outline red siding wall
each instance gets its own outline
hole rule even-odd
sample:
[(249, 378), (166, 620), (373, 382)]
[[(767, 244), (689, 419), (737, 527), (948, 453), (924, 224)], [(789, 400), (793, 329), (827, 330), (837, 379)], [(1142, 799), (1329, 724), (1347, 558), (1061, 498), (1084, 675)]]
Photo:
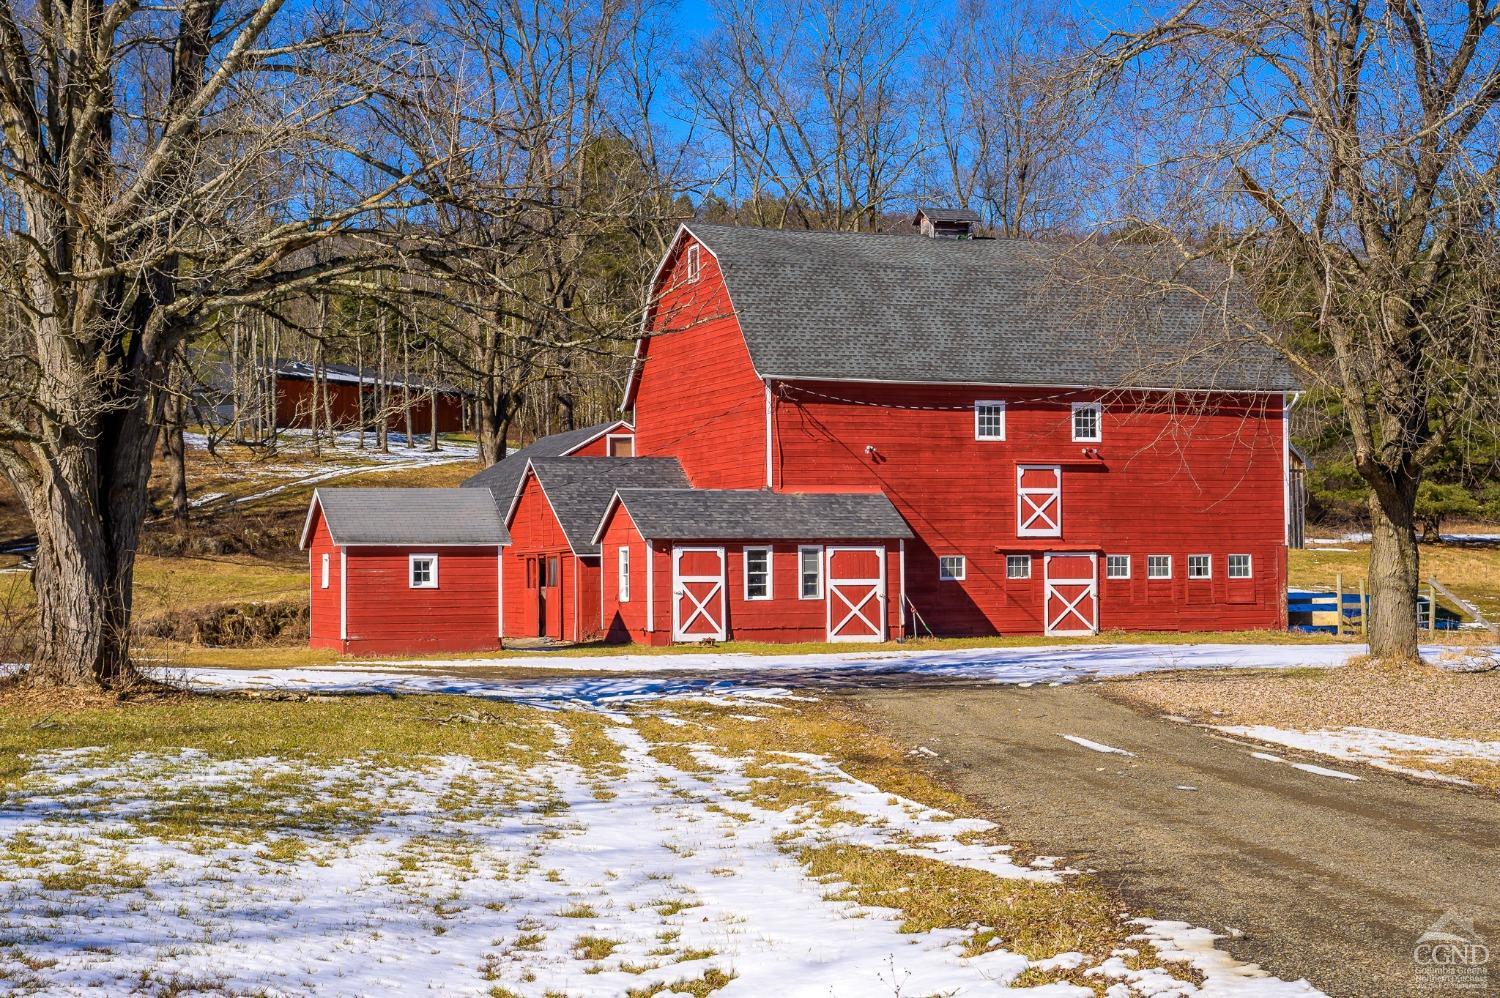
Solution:
[(636, 453), (642, 456), (677, 456), (691, 484), (701, 488), (763, 487), (765, 483), (765, 389), (752, 364), (715, 259), (705, 249), (701, 254), (701, 277), (696, 283), (687, 283), (685, 269), (686, 247), (694, 241), (685, 236), (676, 257), (665, 266), (659, 281), (659, 302), (648, 328), (652, 334), (643, 345), (643, 361), (635, 398)]
[[(479, 650), (499, 648), (497, 547), (347, 547), (348, 597), (348, 639), (343, 650), (357, 654), (388, 654)], [(438, 555), (438, 587), (434, 589), (410, 588), (408, 555), (415, 553), (433, 553)]]
[[(779, 390), (775, 406), (774, 473), (778, 490), (811, 491), (881, 488), (897, 505), (919, 538), (907, 546), (907, 591), (928, 625), (938, 634), (1033, 633), (1042, 631), (1043, 552), (1087, 548), (1100, 554), (1100, 629), (1232, 629), (1284, 625), (1282, 401), (1223, 400), (1212, 410), (1171, 412), (1157, 399), (1107, 397), (1100, 444), (1071, 441), (1071, 403), (1099, 397), (1070, 392), (821, 383)], [(1016, 465), (1062, 464), (1064, 529), (1060, 538), (1017, 538)], [(1007, 401), (1005, 441), (975, 441), (973, 403), (978, 399)], [(968, 558), (965, 582), (938, 582), (938, 555), (961, 554)], [(1214, 578), (1206, 582), (1186, 581), (1186, 555), (1212, 553)], [(1226, 555), (1251, 553), (1254, 577), (1249, 583), (1226, 580)], [(1103, 554), (1132, 555), (1131, 580), (1105, 580)], [(1005, 554), (1033, 554), (1032, 579), (1007, 580)], [(1173, 579), (1146, 581), (1147, 554), (1172, 554)]]
[[(527, 473), (509, 528), (513, 542), (504, 553), (505, 637), (548, 637), (581, 642), (598, 636), (599, 629), (599, 576), (598, 559), (586, 556), (576, 558), (535, 476)], [(535, 566), (528, 572), (528, 561), (539, 562), (555, 558), (558, 565), (557, 585), (545, 589), (545, 599), (539, 599), (539, 582), (541, 574)]]
[[(617, 510), (608, 523), (603, 539), (603, 593), (607, 640), (666, 645), (672, 641), (673, 547), (724, 547), (726, 560), (725, 636), (728, 640), (779, 642), (821, 642), (827, 638), (827, 593), (819, 600), (799, 599), (798, 549), (800, 545), (879, 546), (886, 548), (886, 627), (888, 639), (901, 636), (900, 603), (900, 558), (898, 542), (877, 540), (856, 541), (786, 540), (768, 542), (683, 541), (651, 544), (654, 631), (647, 633), (646, 543), (641, 539), (626, 511)], [(772, 598), (768, 600), (745, 600), (744, 551), (746, 547), (772, 547)], [(627, 545), (631, 552), (631, 600), (625, 603), (619, 602), (618, 549)]]
[[(310, 646), (343, 650), (340, 633), (340, 594), (342, 586), (340, 548), (334, 545), (320, 509), (316, 508), (312, 511), (313, 527), (309, 545), (310, 587)], [(329, 586), (324, 589), (321, 584), (321, 561), (325, 553), (329, 559)]]
[[(313, 403), (312, 381), (303, 379), (278, 378), (276, 384), (276, 426), (286, 428), (306, 428), (310, 426)], [(334, 426), (340, 430), (357, 428), (360, 421), (359, 391), (356, 385), (337, 382), (328, 382), (328, 405)], [(460, 396), (453, 394), (438, 394), (438, 429), (440, 433), (459, 432), (464, 428)], [(411, 402), (413, 433), (425, 434), (431, 431), (430, 401), (424, 396), (415, 396)], [(405, 413), (401, 410), (391, 414), (386, 422), (390, 430), (405, 432)], [(391, 389), (391, 405), (400, 399), (400, 389)], [(364, 389), (373, 406), (374, 387)]]

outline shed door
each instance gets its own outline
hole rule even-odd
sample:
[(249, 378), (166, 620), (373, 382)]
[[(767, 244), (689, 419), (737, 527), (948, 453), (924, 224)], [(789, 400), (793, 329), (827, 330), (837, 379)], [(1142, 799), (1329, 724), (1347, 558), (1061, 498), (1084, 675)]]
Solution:
[(1048, 554), (1044, 561), (1045, 587), (1044, 608), (1046, 634), (1060, 636), (1080, 636), (1097, 633), (1098, 624), (1097, 559), (1092, 553)]
[(680, 641), (725, 640), (725, 554), (723, 548), (676, 547), (673, 552), (673, 640)]
[(1017, 470), (1017, 536), (1059, 537), (1062, 533), (1062, 491), (1060, 466), (1018, 465)]
[(886, 600), (884, 570), (884, 549), (879, 547), (829, 547), (827, 551), (827, 637), (830, 642), (878, 642), (885, 640)]

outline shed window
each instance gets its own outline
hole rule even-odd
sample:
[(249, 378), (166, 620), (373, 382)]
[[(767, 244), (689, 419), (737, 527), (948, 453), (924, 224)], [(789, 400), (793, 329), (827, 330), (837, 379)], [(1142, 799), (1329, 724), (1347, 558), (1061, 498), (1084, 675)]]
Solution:
[(1074, 403), (1072, 407), (1072, 439), (1076, 442), (1099, 442), (1102, 438), (1102, 403)]
[(409, 556), (409, 574), (410, 588), (438, 588), (438, 557), (434, 554), (414, 554)]
[(772, 598), (771, 563), (771, 552), (770, 548), (746, 548), (744, 552), (744, 587), (746, 600), (768, 600)]
[(618, 582), (619, 602), (624, 603), (629, 602), (631, 598), (630, 585), (630, 549), (622, 545), (618, 550)]
[(975, 405), (975, 440), (1005, 440), (1005, 403), (1001, 401), (977, 401)]
[(1169, 579), (1172, 575), (1172, 560), (1170, 555), (1148, 555), (1148, 579)]
[(330, 585), (330, 554), (324, 552), (321, 556), (321, 588), (327, 589)]
[(1227, 574), (1230, 579), (1247, 579), (1252, 577), (1252, 559), (1250, 554), (1229, 554), (1227, 564)]
[(800, 547), (799, 552), (799, 599), (822, 599), (822, 547)]
[(1006, 576), (1010, 579), (1031, 579), (1032, 570), (1031, 555), (1008, 555), (1006, 559)]
[(701, 262), (700, 247), (695, 244), (688, 247), (686, 257), (686, 275), (688, 283), (694, 283), (699, 280), (701, 273)]
[(1191, 579), (1200, 580), (1211, 578), (1211, 556), (1207, 554), (1195, 554), (1188, 556), (1187, 578)]
[(1110, 554), (1106, 556), (1106, 578), (1113, 579), (1131, 579), (1131, 559), (1129, 555)]
[(944, 581), (963, 581), (966, 576), (966, 558), (961, 555), (942, 555), (939, 560), (939, 580)]

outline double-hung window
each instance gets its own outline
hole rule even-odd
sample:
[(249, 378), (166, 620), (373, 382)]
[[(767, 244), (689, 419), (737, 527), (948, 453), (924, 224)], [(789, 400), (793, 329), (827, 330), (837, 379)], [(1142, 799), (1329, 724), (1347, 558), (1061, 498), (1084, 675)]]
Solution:
[(822, 564), (823, 549), (819, 547), (802, 547), (798, 549), (799, 561), (799, 600), (821, 599), (823, 595)]
[(1095, 402), (1085, 402), (1072, 404), (1072, 441), (1077, 442), (1099, 442), (1102, 438), (1102, 404)]
[(619, 602), (624, 603), (629, 602), (631, 598), (631, 584), (630, 571), (631, 565), (630, 550), (628, 546), (620, 546), (618, 550), (617, 557)]
[(409, 558), (409, 583), (411, 589), (433, 589), (438, 588), (438, 556), (434, 554), (411, 554)]
[(1005, 403), (1001, 401), (977, 401), (974, 408), (975, 428), (975, 439), (1003, 441), (1005, 437)]
[(744, 588), (746, 600), (768, 600), (772, 598), (771, 563), (771, 549), (763, 546), (758, 548), (746, 548), (744, 554)]
[(1250, 554), (1229, 554), (1227, 561), (1227, 574), (1229, 579), (1248, 579), (1252, 577), (1252, 559)]
[(1170, 555), (1148, 555), (1147, 574), (1148, 579), (1168, 579), (1172, 577), (1172, 559)]
[(330, 585), (330, 563), (331, 555), (324, 552), (321, 556), (321, 588), (327, 589)]
[(1203, 580), (1211, 578), (1211, 556), (1207, 554), (1193, 554), (1188, 556), (1187, 563), (1187, 578), (1195, 580)]

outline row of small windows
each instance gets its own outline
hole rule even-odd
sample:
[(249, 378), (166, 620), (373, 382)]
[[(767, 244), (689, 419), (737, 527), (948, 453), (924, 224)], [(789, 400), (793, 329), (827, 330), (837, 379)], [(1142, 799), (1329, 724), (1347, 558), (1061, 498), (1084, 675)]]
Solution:
[[(974, 406), (975, 426), (975, 440), (1005, 441), (1006, 405), (1005, 401), (977, 401)], [(1077, 442), (1100, 442), (1102, 438), (1102, 403), (1092, 402), (1081, 402), (1072, 404), (1072, 441)]]
[[(960, 555), (941, 555), (939, 559), (939, 580), (944, 581), (963, 581), (966, 577), (966, 558)], [(1130, 555), (1110, 554), (1105, 557), (1105, 578), (1110, 579), (1130, 579), (1132, 575), (1132, 559)], [(1212, 579), (1213, 560), (1210, 554), (1195, 554), (1187, 556), (1187, 578), (1194, 580)], [(1006, 555), (1006, 579), (1028, 579), (1032, 577), (1032, 556), (1023, 554)], [(1171, 555), (1147, 555), (1147, 579), (1169, 579), (1173, 577), (1173, 559)], [(1248, 554), (1229, 554), (1227, 558), (1227, 577), (1231, 579), (1248, 579), (1252, 577), (1252, 556)]]
[[(772, 550), (767, 547), (745, 548), (743, 553), (744, 585), (745, 599), (751, 601), (771, 600), (772, 596)], [(799, 598), (804, 599), (821, 599), (823, 594), (822, 568), (823, 552), (820, 547), (802, 547), (798, 549), (799, 581)], [(617, 552), (617, 588), (620, 603), (631, 601), (631, 555), (629, 547), (621, 546)]]

